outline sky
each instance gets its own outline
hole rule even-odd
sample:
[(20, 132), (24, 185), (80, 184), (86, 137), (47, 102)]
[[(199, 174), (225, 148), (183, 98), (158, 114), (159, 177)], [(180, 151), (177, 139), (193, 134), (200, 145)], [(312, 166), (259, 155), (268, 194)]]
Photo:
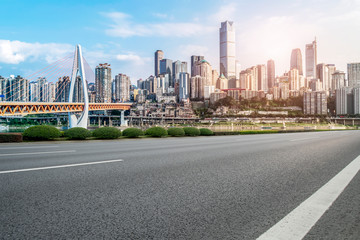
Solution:
[(303, 66), (305, 66), (305, 45), (312, 42), (316, 36), (318, 48), (318, 63), (335, 64), (338, 69), (346, 72), (346, 64), (352, 62), (360, 62), (360, 0), (312, 0), (274, 1), (256, 0), (251, 1), (233, 0), (155, 0), (151, 1), (141, 0), (109, 0), (105, 1), (77, 0), (50, 1), (46, 0), (0, 0), (0, 75), (7, 77), (12, 74), (25, 77), (74, 52), (75, 44), (81, 44), (84, 57), (93, 69), (100, 63), (111, 63), (113, 77), (119, 73), (129, 75), (133, 83), (140, 78), (145, 79), (154, 73), (154, 52), (159, 49), (164, 51), (165, 58), (190, 62), (191, 55), (203, 55), (213, 68), (219, 70), (219, 29), (222, 21), (234, 21), (236, 32), (236, 58), (244, 69), (259, 64), (265, 64), (270, 59), (275, 60), (276, 74), (280, 75), (289, 70), (291, 50), (295, 48), (301, 48), (303, 59)]

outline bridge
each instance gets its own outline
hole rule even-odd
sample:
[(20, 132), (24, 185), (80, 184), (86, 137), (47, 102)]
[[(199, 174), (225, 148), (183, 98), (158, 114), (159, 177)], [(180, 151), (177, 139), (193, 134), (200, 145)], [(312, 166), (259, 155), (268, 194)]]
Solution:
[[(68, 56), (58, 61), (31, 75), (33, 79), (38, 78), (40, 82), (42, 78), (46, 80), (45, 75), (56, 79), (65, 75), (71, 65), (71, 78), (57, 88), (53, 95), (60, 96), (66, 96), (67, 99), (56, 99), (57, 101), (48, 101), (44, 100), (50, 91), (43, 87), (36, 90), (31, 90), (29, 83), (25, 82), (26, 78), (7, 85), (5, 84), (6, 88), (0, 88), (0, 100), (5, 98), (5, 101), (0, 101), (0, 116), (13, 116), (34, 114), (68, 113), (70, 128), (75, 127), (80, 127), (87, 128), (88, 124), (88, 117), (89, 111), (110, 110), (122, 110), (121, 114), (123, 119), (123, 110), (127, 110), (131, 108), (132, 103), (90, 103), (88, 93), (88, 82), (95, 75), (82, 55), (81, 45), (76, 45), (74, 56)], [(84, 102), (73, 101), (79, 94)], [(32, 91), (31, 102), (29, 99), (30, 91)], [(69, 88), (67, 95), (65, 91)], [(35, 101), (39, 99), (41, 101)]]
[[(42, 102), (0, 102), (0, 116), (11, 116), (20, 115), (35, 114), (58, 113), (67, 113), (72, 112), (70, 113), (83, 112), (85, 103), (68, 103), (54, 102), (50, 103)], [(88, 111), (111, 110), (127, 110), (131, 108), (132, 103), (89, 103), (89, 107)]]

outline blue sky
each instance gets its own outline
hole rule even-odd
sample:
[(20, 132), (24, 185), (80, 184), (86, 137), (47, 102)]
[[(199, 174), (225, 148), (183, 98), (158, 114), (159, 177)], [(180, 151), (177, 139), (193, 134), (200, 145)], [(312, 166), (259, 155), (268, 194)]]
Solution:
[(236, 23), (236, 55), (243, 69), (256, 64), (264, 64), (270, 58), (275, 60), (277, 75), (289, 70), (290, 53), (293, 48), (300, 48), (305, 59), (304, 47), (306, 43), (310, 43), (316, 35), (318, 42), (318, 62), (335, 63), (338, 69), (346, 71), (346, 62), (360, 62), (360, 0), (344, 0), (334, 1), (328, 0), (260, 1), (203, 0), (144, 1), (110, 1), (39, 1), (1, 0), (0, 29), (0, 75), (20, 74), (26, 76), (65, 56), (73, 51), (76, 44), (82, 44), (84, 56), (93, 69), (98, 63), (109, 62), (112, 66), (113, 74), (122, 73), (129, 75), (134, 84), (138, 78), (146, 78), (153, 73), (153, 54), (158, 49), (163, 50), (167, 59), (190, 61), (190, 55), (203, 55), (215, 69), (219, 69), (218, 31), (221, 21), (230, 20)]

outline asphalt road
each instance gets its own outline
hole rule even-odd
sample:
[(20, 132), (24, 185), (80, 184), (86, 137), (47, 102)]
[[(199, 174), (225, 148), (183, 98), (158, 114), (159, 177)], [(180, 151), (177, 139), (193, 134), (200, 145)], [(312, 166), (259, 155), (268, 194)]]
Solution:
[[(322, 187), (360, 155), (360, 131), (339, 131), (332, 132), (296, 133), (260, 135), (148, 139), (126, 139), (105, 141), (26, 143), (0, 145), (0, 239), (257, 239)], [(360, 239), (360, 175), (358, 171), (349, 184), (329, 208), (306, 234), (305, 239)], [(43, 167), (56, 167), (47, 170)], [(98, 163), (110, 160), (118, 161)]]

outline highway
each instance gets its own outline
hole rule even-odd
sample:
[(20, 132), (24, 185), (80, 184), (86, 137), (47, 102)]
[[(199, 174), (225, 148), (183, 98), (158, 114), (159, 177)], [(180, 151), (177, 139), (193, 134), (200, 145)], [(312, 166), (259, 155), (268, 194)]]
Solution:
[(227, 136), (144, 139), (131, 139), (0, 144), (0, 239), (258, 239), (360, 239), (360, 156), (360, 131), (320, 132)]

